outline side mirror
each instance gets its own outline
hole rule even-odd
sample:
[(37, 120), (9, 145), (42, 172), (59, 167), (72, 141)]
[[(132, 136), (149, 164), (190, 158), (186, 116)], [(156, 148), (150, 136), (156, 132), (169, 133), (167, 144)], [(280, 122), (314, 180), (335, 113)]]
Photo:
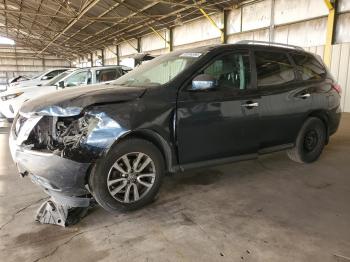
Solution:
[(213, 89), (218, 86), (218, 82), (213, 76), (205, 74), (201, 74), (197, 76), (192, 80), (192, 86), (190, 90), (194, 91), (199, 90), (206, 90)]
[(64, 81), (60, 81), (58, 84), (59, 87), (63, 89), (64, 87), (65, 89), (65, 86)]
[(42, 77), (41, 80), (47, 80), (52, 79), (48, 76), (46, 75)]

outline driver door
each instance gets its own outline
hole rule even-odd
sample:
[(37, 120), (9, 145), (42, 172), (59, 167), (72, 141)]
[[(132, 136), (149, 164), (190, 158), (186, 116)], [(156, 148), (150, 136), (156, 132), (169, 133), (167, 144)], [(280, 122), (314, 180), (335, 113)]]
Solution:
[(259, 117), (257, 107), (251, 104), (259, 103), (259, 96), (256, 90), (251, 88), (251, 57), (248, 51), (238, 51), (225, 54), (213, 60), (203, 69), (193, 77), (202, 74), (214, 76), (218, 83), (216, 88), (205, 90), (190, 90), (191, 83), (180, 90), (178, 99), (177, 110), (177, 135), (179, 160), (180, 165), (211, 160), (216, 160), (249, 154), (254, 154), (257, 152), (259, 143)]

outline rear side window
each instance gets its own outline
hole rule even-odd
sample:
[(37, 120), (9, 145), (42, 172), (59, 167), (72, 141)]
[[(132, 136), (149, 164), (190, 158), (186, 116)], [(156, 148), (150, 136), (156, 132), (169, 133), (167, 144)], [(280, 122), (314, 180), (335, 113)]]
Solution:
[(289, 60), (287, 54), (278, 52), (257, 51), (255, 54), (257, 74), (257, 83), (258, 87), (274, 86), (284, 84), (291, 82), (295, 80), (295, 76), (294, 69)]
[(317, 60), (317, 59), (312, 56), (305, 54), (293, 54), (292, 57), (298, 67), (298, 71), (300, 72), (302, 80), (314, 80), (323, 79), (326, 75), (326, 71), (324, 67)]
[(96, 73), (96, 82), (99, 83), (114, 80), (121, 76), (121, 72), (118, 71), (120, 70), (114, 69), (105, 69), (103, 70), (98, 70)]

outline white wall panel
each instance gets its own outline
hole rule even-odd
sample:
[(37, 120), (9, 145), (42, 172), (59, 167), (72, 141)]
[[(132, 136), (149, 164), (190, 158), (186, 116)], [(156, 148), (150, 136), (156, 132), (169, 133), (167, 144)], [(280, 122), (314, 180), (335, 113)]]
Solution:
[[(192, 22), (186, 23), (183, 26), (175, 27), (173, 33), (174, 42), (174, 46), (184, 45), (190, 43), (198, 42), (201, 41), (220, 37), (220, 33), (218, 29), (213, 26), (207, 19), (203, 18)], [(223, 17), (221, 13), (217, 15), (212, 15), (213, 19), (217, 24), (221, 29), (223, 26)]]
[(275, 24), (281, 24), (293, 22), (322, 16), (328, 14), (328, 10), (323, 0), (275, 0)]
[(105, 59), (105, 61), (104, 65), (117, 65), (117, 57), (113, 57), (115, 58), (111, 58)]
[(177, 50), (192, 48), (203, 46), (216, 44), (220, 44), (220, 38), (214, 38), (216, 39), (211, 39), (203, 41), (191, 43), (183, 45), (178, 46), (174, 46), (174, 51)]
[(256, 29), (269, 26), (270, 24), (271, 4), (271, 0), (267, 0), (265, 1), (257, 2), (257, 3), (249, 5), (243, 6), (242, 23), (242, 30), (245, 31)]
[(227, 34), (232, 34), (240, 32), (241, 28), (241, 10), (240, 8), (238, 9), (234, 9), (229, 12), (227, 16)]
[[(120, 44), (119, 48), (120, 56), (126, 56), (134, 54), (138, 53), (137, 52), (129, 43), (125, 42), (124, 42)], [(129, 41), (136, 49), (137, 46), (137, 40), (135, 39), (133, 39)]]
[(145, 52), (147, 53), (155, 56), (158, 56), (164, 54), (169, 53), (169, 48), (162, 48), (164, 49), (160, 49), (149, 51)]
[(288, 43), (289, 31), (289, 26), (287, 25), (285, 26), (280, 26), (275, 28), (274, 33), (274, 42), (283, 43)]
[[(336, 43), (341, 43), (350, 42), (350, 13), (345, 13), (347, 14), (342, 14), (338, 16), (337, 26), (335, 34), (335, 39)], [(350, 3), (350, 0), (347, 1)]]
[[(141, 40), (141, 48), (142, 52), (148, 52), (146, 51), (161, 49), (166, 48), (166, 43), (161, 37), (154, 33), (144, 36)], [(158, 32), (166, 39), (170, 38), (169, 37), (168, 34), (166, 30), (162, 30)]]
[(227, 42), (230, 43), (235, 43), (242, 40), (247, 40), (264, 41), (268, 41), (269, 39), (269, 29), (262, 29), (260, 30), (252, 31), (248, 32), (244, 32), (239, 34), (236, 34), (228, 36), (228, 38)]
[(338, 6), (339, 11), (342, 12), (346, 11), (350, 11), (350, 1), (348, 0), (337, 0), (339, 1)]
[(323, 45), (325, 41), (326, 33), (326, 28), (327, 18), (316, 19), (312, 20), (284, 26), (278, 27), (275, 30), (274, 42), (288, 43), (289, 44), (303, 46), (303, 47), (310, 46), (314, 46)]
[(116, 56), (116, 46), (111, 45), (111, 46), (106, 47), (104, 50), (104, 56), (105, 60), (112, 59), (110, 58), (115, 58)]
[[(341, 47), (340, 54), (337, 79), (338, 79), (338, 83), (343, 87), (342, 104), (343, 111), (344, 110), (350, 110), (350, 101), (347, 103), (345, 103), (346, 93), (349, 89), (349, 86), (347, 86), (347, 82), (349, 66), (350, 45), (348, 44), (343, 44), (339, 46)], [(348, 87), (346, 88), (344, 90), (344, 87)]]

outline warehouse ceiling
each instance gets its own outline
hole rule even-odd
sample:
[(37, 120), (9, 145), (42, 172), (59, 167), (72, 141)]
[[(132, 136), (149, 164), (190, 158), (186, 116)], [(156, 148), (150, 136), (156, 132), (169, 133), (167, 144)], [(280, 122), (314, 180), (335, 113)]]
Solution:
[(13, 39), (18, 45), (32, 49), (39, 55), (48, 53), (68, 57), (88, 53), (112, 44), (117, 44), (130, 39), (139, 37), (153, 31), (175, 26), (202, 16), (199, 7), (209, 13), (221, 12), (238, 4), (242, 0), (177, 0), (70, 0), (0, 0), (0, 35)]

